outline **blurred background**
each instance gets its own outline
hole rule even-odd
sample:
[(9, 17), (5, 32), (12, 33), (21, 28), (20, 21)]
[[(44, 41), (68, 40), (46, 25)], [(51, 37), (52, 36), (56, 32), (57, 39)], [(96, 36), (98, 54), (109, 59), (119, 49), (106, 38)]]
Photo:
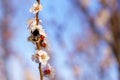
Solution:
[[(51, 58), (50, 61), (55, 70), (55, 78), (51, 80), (120, 80), (120, 0), (51, 0), (41, 0), (41, 4), (44, 6), (43, 10), (39, 15), (40, 19), (42, 19), (42, 23), (46, 32), (47, 33), (50, 45), (50, 50), (49, 54)], [(30, 35), (27, 29), (28, 25), (27, 24), (27, 20), (35, 16), (29, 12), (29, 8), (34, 4), (35, 0), (0, 0), (0, 80), (39, 80), (38, 64), (37, 64), (31, 60), (31, 56), (35, 51), (35, 46), (31, 43), (27, 41), (27, 37)]]

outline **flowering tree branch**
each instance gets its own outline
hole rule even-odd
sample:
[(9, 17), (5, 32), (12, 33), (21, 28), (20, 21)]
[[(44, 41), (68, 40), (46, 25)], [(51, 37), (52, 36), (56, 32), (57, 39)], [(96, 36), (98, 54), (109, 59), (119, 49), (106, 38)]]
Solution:
[(34, 3), (32, 8), (30, 8), (30, 12), (36, 15), (34, 19), (29, 19), (28, 22), (28, 28), (30, 32), (31, 35), (28, 37), (28, 41), (30, 41), (34, 44), (36, 45), (36, 52), (33, 56), (32, 54), (32, 60), (39, 64), (39, 70), (40, 76), (40, 80), (44, 80), (43, 79), (44, 76), (51, 77), (52, 79), (54, 70), (50, 65), (49, 63), (48, 65), (48, 61), (50, 57), (48, 56), (47, 52), (46, 52), (48, 48), (47, 49), (48, 45), (47, 40), (46, 36), (47, 37), (45, 32), (43, 28), (40, 20), (39, 19), (39, 11), (41, 11), (43, 7), (42, 6), (40, 3), (40, 0), (36, 0), (36, 3)]
[[(39, 70), (40, 76), (40, 80), (43, 80), (43, 75), (42, 70), (41, 63), (39, 63)], [(38, 25), (39, 21), (39, 12), (37, 12), (36, 15), (36, 23), (37, 21), (36, 25)], [(37, 42), (36, 44), (38, 51), (40, 48), (39, 44)], [(40, 4), (40, 0), (37, 0), (38, 4)]]

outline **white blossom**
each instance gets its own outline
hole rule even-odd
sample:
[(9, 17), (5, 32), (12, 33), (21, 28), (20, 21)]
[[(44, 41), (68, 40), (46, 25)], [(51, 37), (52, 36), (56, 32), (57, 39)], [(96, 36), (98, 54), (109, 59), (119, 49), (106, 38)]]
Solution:
[(36, 26), (36, 20), (34, 19), (29, 19), (28, 22), (28, 30), (31, 32), (35, 30)]
[[(30, 33), (37, 29), (38, 29), (39, 33), (44, 36), (46, 37), (46, 35), (45, 31), (42, 26), (43, 25), (39, 24), (37, 26), (36, 21), (36, 19), (29, 19), (28, 22), (28, 29)], [(40, 23), (43, 23), (41, 22), (43, 21), (39, 20)]]
[(53, 68), (52, 68), (50, 64), (47, 64), (43, 69), (43, 75), (46, 77), (54, 78), (54, 77), (55, 73), (54, 75), (55, 72)]
[(43, 29), (42, 25), (38, 25), (38, 29), (41, 35), (42, 35), (46, 37), (47, 37), (47, 36), (44, 29)]
[(32, 60), (36, 62), (36, 63), (40, 63), (44, 65), (46, 65), (48, 60), (49, 60), (49, 57), (45, 51), (41, 50), (37, 50), (36, 53), (37, 54), (32, 55)]
[(31, 7), (29, 11), (34, 14), (35, 14), (42, 10), (42, 8), (43, 8), (41, 4), (37, 4), (39, 3), (37, 2), (35, 3), (34, 3), (32, 7)]
[[(35, 26), (36, 22), (36, 18), (30, 18), (32, 19), (28, 19), (27, 22), (28, 26), (34, 25), (33, 24), (33, 22)], [(40, 18), (39, 23), (40, 24), (42, 24), (42, 20)]]
[(40, 63), (39, 58), (40, 57), (36, 54), (35, 54), (33, 55), (32, 56), (32, 61), (35, 61), (36, 63)]

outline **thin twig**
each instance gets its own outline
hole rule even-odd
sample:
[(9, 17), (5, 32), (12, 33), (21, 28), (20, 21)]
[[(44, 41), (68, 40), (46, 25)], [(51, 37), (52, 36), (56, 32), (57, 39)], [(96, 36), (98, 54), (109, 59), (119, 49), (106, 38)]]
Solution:
[(39, 70), (40, 76), (40, 80), (44, 80), (43, 79), (42, 67), (41, 63), (39, 63)]
[[(39, 12), (37, 13), (36, 14), (36, 18), (37, 26), (39, 22), (39, 18), (38, 15), (39, 17)], [(35, 0), (39, 3), (37, 4), (40, 4), (40, 0)]]
[[(40, 76), (40, 80), (44, 80), (43, 79), (42, 66), (40, 62), (39, 64), (39, 70)], [(37, 24), (36, 22), (37, 26), (39, 23), (39, 13), (40, 12), (36, 13), (36, 20)], [(39, 44), (37, 44), (36, 42), (36, 46), (39, 51), (40, 48)], [(39, 3), (37, 4), (40, 4), (40, 0), (35, 0)]]

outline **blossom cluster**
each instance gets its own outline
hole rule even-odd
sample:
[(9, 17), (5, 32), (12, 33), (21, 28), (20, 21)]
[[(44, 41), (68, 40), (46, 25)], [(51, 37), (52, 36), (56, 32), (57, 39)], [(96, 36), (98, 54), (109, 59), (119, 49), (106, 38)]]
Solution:
[[(36, 18), (32, 18), (34, 19), (29, 19), (28, 22), (28, 29), (30, 33), (30, 37), (29, 35), (28, 40), (29, 41), (36, 45), (36, 51), (34, 55), (32, 55), (32, 60), (36, 62), (37, 63), (42, 65), (42, 69), (43, 75), (49, 77), (53, 77), (54, 75), (54, 70), (50, 65), (48, 62), (48, 61), (50, 58), (48, 55), (47, 51), (48, 47), (47, 36), (44, 29), (43, 30), (42, 22), (41, 20), (37, 20), (39, 21), (37, 22)], [(40, 11), (41, 11), (43, 7), (42, 6), (42, 5), (37, 2), (33, 4), (33, 8), (32, 6), (29, 11), (34, 14), (36, 14)]]

